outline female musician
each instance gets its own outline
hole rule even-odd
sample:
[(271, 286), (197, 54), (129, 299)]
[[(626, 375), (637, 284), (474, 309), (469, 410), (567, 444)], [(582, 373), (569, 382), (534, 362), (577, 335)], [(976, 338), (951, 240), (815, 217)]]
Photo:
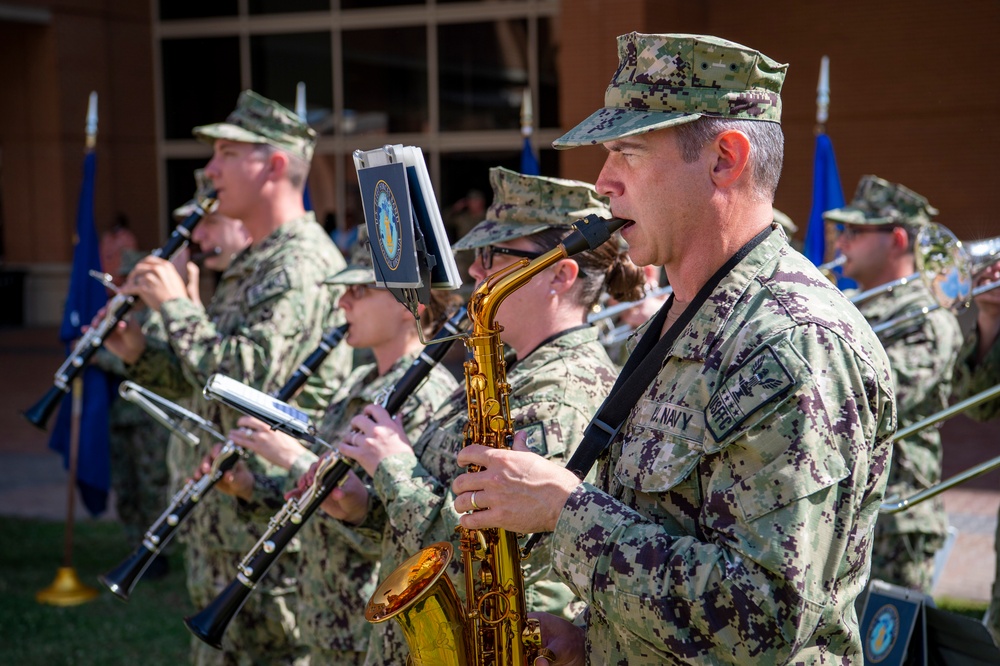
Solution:
[[(617, 242), (611, 241), (598, 249), (556, 262), (502, 302), (497, 315), (501, 338), (517, 357), (507, 368), (510, 410), (515, 430), (527, 433), (527, 446), (548, 457), (565, 462), (573, 452), (565, 444), (578, 442), (586, 425), (618, 373), (597, 339), (597, 330), (585, 323), (588, 312), (606, 287), (618, 299), (635, 300), (643, 283), (641, 271), (628, 260)], [(344, 439), (340, 452), (358, 461), (375, 482), (370, 488), (351, 480), (333, 492), (323, 508), (333, 515), (374, 530), (382, 517), (382, 578), (388, 575), (406, 558), (435, 541), (452, 541), (459, 552), (455, 529), (459, 522), (450, 488), (451, 480), (461, 472), (454, 458), (463, 444), (463, 429), (469, 417), (464, 390), (439, 409), (419, 439), (410, 438), (379, 406), (368, 406), (351, 424), (359, 432)], [(609, 214), (608, 206), (588, 183), (523, 175), (495, 167), (490, 173), (495, 198), (484, 220), (454, 246), (456, 250), (476, 250), (476, 258), (468, 271), (477, 282), (523, 258), (533, 258), (556, 246), (570, 231), (574, 221), (590, 213)], [(535, 549), (524, 567), (526, 604), (529, 610), (546, 610), (571, 618), (579, 608), (567, 586), (548, 577), (550, 555), (544, 546)], [(405, 663), (407, 649), (394, 621), (377, 624), (369, 650), (367, 664)], [(461, 596), (465, 589), (461, 562), (455, 557), (449, 571)], [(370, 501), (380, 508), (369, 510)]]
[[(363, 664), (371, 625), (364, 620), (364, 603), (377, 585), (379, 550), (368, 542), (351, 538), (353, 533), (343, 529), (338, 522), (319, 512), (306, 522), (299, 533), (302, 566), (297, 578), (297, 616), (301, 641), (309, 647), (312, 664)], [(337, 433), (345, 431), (351, 418), (397, 382), (423, 348), (409, 310), (395, 300), (387, 290), (376, 288), (367, 242), (363, 242), (355, 252), (349, 267), (326, 282), (347, 287), (339, 302), (350, 328), (345, 342), (357, 349), (370, 348), (375, 362), (357, 367), (340, 388), (327, 410), (318, 431), (321, 438), (333, 440)], [(235, 443), (289, 471), (288, 477), (279, 479), (257, 476), (240, 464), (218, 484), (220, 489), (241, 498), (241, 509), (271, 516), (285, 503), (282, 494), (286, 482), (294, 483), (323, 450), (310, 451), (289, 436), (273, 430), (255, 418), (244, 415), (229, 435)], [(394, 422), (412, 437), (418, 436), (430, 416), (454, 391), (458, 384), (450, 372), (441, 366), (435, 368), (408, 401)], [(421, 322), (427, 338), (439, 327), (454, 299), (434, 290), (432, 303), (421, 313)]]

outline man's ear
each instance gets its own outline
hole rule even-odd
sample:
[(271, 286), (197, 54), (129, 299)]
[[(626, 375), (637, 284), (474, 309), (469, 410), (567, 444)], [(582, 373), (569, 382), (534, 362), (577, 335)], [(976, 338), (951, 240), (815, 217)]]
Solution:
[(283, 179), (287, 173), (289, 162), (289, 158), (284, 152), (278, 151), (272, 151), (269, 156), (268, 161), (268, 179), (276, 181)]
[(727, 130), (720, 133), (715, 139), (712, 145), (715, 155), (711, 176), (717, 187), (724, 188), (733, 186), (739, 179), (749, 163), (751, 149), (749, 139), (743, 132), (736, 130)]
[(906, 252), (909, 246), (909, 238), (905, 228), (898, 226), (894, 228), (892, 233), (893, 245), (901, 250), (901, 251)]

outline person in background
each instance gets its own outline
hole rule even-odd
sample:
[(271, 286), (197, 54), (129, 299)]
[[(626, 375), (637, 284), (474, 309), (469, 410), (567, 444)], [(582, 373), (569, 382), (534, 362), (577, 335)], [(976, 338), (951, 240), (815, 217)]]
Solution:
[[(567, 462), (583, 429), (618, 372), (597, 340), (596, 328), (585, 323), (586, 317), (605, 289), (620, 299), (635, 300), (642, 286), (642, 273), (626, 258), (619, 243), (613, 240), (597, 248), (554, 263), (500, 303), (496, 318), (502, 340), (514, 356), (508, 359), (509, 406), (513, 429), (527, 439), (527, 447), (562, 466)], [(459, 537), (455, 530), (460, 518), (448, 485), (460, 471), (455, 458), (464, 445), (464, 431), (470, 413), (464, 387), (437, 411), (419, 438), (411, 440), (380, 406), (370, 405), (350, 423), (359, 432), (340, 442), (340, 453), (357, 461), (374, 481), (370, 489), (352, 478), (332, 494), (323, 508), (371, 538), (381, 540), (381, 580), (385, 580), (405, 559), (437, 541), (450, 541), (459, 553)], [(476, 284), (522, 260), (535, 258), (559, 244), (572, 231), (572, 222), (591, 213), (608, 217), (607, 201), (597, 195), (592, 185), (578, 181), (524, 175), (498, 167), (489, 170), (494, 199), (483, 220), (453, 246), (455, 250), (476, 252), (469, 272)], [(526, 607), (574, 617), (581, 605), (566, 585), (552, 578), (548, 544), (540, 544), (523, 563)], [(404, 664), (409, 650), (395, 621), (375, 625), (366, 664)], [(460, 596), (466, 588), (461, 558), (456, 555), (447, 570)]]
[[(976, 297), (975, 301), (977, 312), (975, 325), (966, 338), (959, 354), (955, 382), (955, 398), (966, 399), (1000, 384), (1000, 346), (997, 342), (1000, 337), (1000, 289), (992, 289)], [(1000, 517), (998, 517), (998, 525), (995, 541), (996, 556), (994, 576), (990, 600), (984, 622), (996, 645), (1000, 648)], [(963, 412), (968, 416), (978, 421), (992, 421), (1000, 417), (1000, 399), (993, 399)], [(982, 270), (975, 278), (975, 286), (980, 287), (1000, 280), (1000, 262), (996, 262)]]
[[(388, 290), (376, 287), (368, 242), (365, 238), (357, 246), (348, 267), (325, 281), (344, 290), (339, 302), (350, 328), (346, 342), (355, 348), (370, 348), (375, 362), (356, 367), (337, 392), (317, 428), (318, 435), (328, 443), (349, 435), (349, 421), (367, 405), (377, 401), (381, 393), (392, 389), (424, 349), (415, 326), (422, 326), (425, 338), (431, 338), (457, 304), (450, 293), (434, 289), (429, 306), (422, 306), (419, 324), (407, 308), (396, 300)], [(310, 648), (310, 664), (363, 665), (372, 625), (364, 617), (365, 604), (375, 589), (379, 572), (379, 547), (355, 538), (336, 520), (319, 511), (299, 531), (301, 567), (298, 573), (297, 610), (302, 642)], [(253, 473), (241, 462), (219, 482), (219, 489), (240, 498), (241, 509), (269, 518), (284, 506), (284, 492), (291, 489), (327, 449), (318, 445), (311, 450), (253, 417), (243, 415), (229, 435), (234, 442), (288, 472), (285, 476), (267, 477)], [(438, 364), (403, 406), (397, 421), (409, 437), (417, 438), (432, 415), (458, 387), (453, 374)], [(206, 459), (203, 469), (207, 471), (211, 461)]]
[[(220, 373), (266, 393), (275, 393), (289, 380), (300, 363), (317, 347), (325, 330), (342, 323), (342, 315), (335, 307), (336, 293), (321, 282), (345, 266), (344, 259), (312, 214), (303, 209), (303, 192), (315, 143), (315, 133), (290, 110), (251, 91), (243, 91), (234, 110), (224, 122), (193, 128), (194, 136), (213, 145), (213, 156), (204, 169), (217, 194), (217, 214), (241, 221), (253, 243), (232, 258), (207, 306), (202, 308), (188, 298), (178, 273), (170, 263), (149, 256), (136, 266), (122, 290), (139, 297), (163, 317), (169, 349), (164, 352), (146, 347), (145, 338), (123, 324), (106, 342), (107, 347), (126, 361), (129, 377), (152, 390), (171, 389), (187, 398), (190, 408), (215, 423), (221, 433), (233, 429), (240, 414), (218, 403), (205, 401), (201, 393), (210, 375)], [(193, 638), (193, 663), (245, 663), (300, 664), (308, 660), (306, 651), (298, 642), (294, 595), (297, 558), (292, 555), (280, 559), (228, 628), (221, 653)], [(236, 501), (221, 493), (208, 493), (183, 525), (189, 591), (193, 604), (200, 609), (214, 599), (235, 576), (240, 555), (250, 550), (267, 526), (238, 516)], [(335, 349), (294, 399), (297, 408), (318, 417), (351, 368), (347, 347)], [(195, 475), (211, 444), (205, 441), (198, 447), (175, 445), (173, 467)], [(254, 456), (250, 461), (253, 470), (267, 472), (269, 463)], [(208, 239), (198, 240), (203, 249), (214, 247)]]
[[(851, 204), (824, 212), (824, 220), (841, 226), (835, 249), (844, 257), (843, 276), (855, 280), (861, 290), (867, 291), (916, 273), (914, 243), (919, 232), (930, 224), (937, 210), (930, 206), (926, 198), (905, 187), (871, 175), (862, 176)], [(947, 408), (952, 390), (952, 376), (963, 336), (955, 315), (943, 307), (880, 335), (890, 362), (900, 429)], [(931, 594), (935, 553), (943, 546), (947, 533), (947, 517), (942, 499), (935, 498), (898, 513), (880, 515), (876, 524), (871, 578)], [(909, 497), (940, 482), (942, 473), (942, 439), (937, 428), (927, 428), (903, 440), (894, 441), (886, 496)], [(936, 304), (930, 291), (920, 279), (901, 287), (891, 289), (857, 304), (861, 312), (873, 326)]]

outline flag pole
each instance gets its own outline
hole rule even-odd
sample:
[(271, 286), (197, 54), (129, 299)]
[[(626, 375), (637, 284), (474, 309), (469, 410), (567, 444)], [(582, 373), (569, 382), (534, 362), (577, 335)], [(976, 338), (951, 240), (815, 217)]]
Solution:
[(530, 88), (527, 87), (523, 89), (520, 113), (521, 129), (523, 140), (520, 172), (526, 175), (540, 175), (540, 166), (531, 144), (531, 137), (533, 133), (533, 112)]
[[(65, 524), (63, 562), (50, 586), (36, 593), (36, 602), (59, 606), (69, 606), (81, 604), (98, 597), (98, 590), (82, 584), (72, 564), (75, 510), (76, 483), (82, 414), (83, 392), (83, 376), (77, 376), (72, 383), (72, 398), (69, 462), (67, 485), (67, 512)], [(97, 120), (97, 92), (91, 91), (86, 122), (86, 152), (92, 152), (96, 146)]]
[[(296, 90), (295, 113), (303, 123), (308, 124), (307, 117), (306, 92), (306, 85), (304, 81), (299, 81), (296, 86)], [(307, 180), (304, 186), (303, 197), (303, 206), (307, 212), (313, 210), (307, 176)]]

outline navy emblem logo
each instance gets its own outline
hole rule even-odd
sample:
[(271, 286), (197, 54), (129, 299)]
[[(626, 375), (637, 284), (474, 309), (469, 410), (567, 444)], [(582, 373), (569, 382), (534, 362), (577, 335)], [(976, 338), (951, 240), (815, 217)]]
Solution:
[(708, 427), (716, 441), (720, 442), (731, 433), (750, 416), (773, 400), (785, 394), (786, 390), (795, 385), (795, 381), (770, 345), (765, 345), (727, 377), (711, 399), (705, 412)]
[(878, 609), (871, 621), (867, 630), (864, 642), (864, 648), (866, 663), (878, 663), (885, 659), (891, 652), (900, 634), (900, 618), (897, 608), (889, 603)]
[(374, 190), (374, 205), (377, 233), (380, 249), (386, 264), (390, 270), (396, 270), (399, 265), (401, 256), (402, 232), (398, 207), (391, 188), (385, 180), (378, 180)]

